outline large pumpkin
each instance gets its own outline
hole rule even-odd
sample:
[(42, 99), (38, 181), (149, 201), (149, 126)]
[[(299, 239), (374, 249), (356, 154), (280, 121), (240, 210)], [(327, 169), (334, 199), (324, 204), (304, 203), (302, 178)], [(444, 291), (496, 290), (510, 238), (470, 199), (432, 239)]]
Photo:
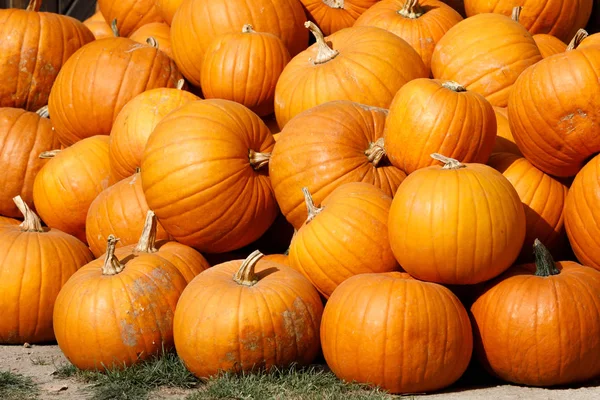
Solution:
[(300, 0), (304, 6), (310, 19), (316, 23), (325, 35), (329, 35), (342, 29), (353, 26), (359, 17), (380, 0)]
[(147, 43), (150, 38), (153, 38), (157, 43), (158, 49), (164, 52), (171, 58), (173, 58), (172, 48), (170, 34), (170, 28), (165, 22), (154, 22), (143, 25), (134, 31), (129, 37), (130, 39), (140, 43)]
[(110, 25), (109, 25), (100, 11), (98, 11), (90, 17), (82, 22), (88, 27), (96, 39), (101, 39), (115, 36), (114, 33)]
[(415, 79), (402, 87), (396, 94), (392, 102), (386, 122), (384, 138), (386, 147), (386, 153), (392, 164), (409, 174), (419, 169), (435, 164), (435, 160), (430, 157), (430, 153), (441, 153), (466, 163), (474, 162), (485, 163), (489, 157), (495, 143), (497, 128), (494, 110), (490, 103), (480, 94), (467, 90), (455, 82), (444, 82), (427, 79)]
[(561, 53), (566, 50), (567, 46), (564, 42), (554, 36), (547, 34), (534, 34), (533, 38), (537, 45), (543, 58), (545, 58), (555, 54)]
[(471, 307), (474, 325), (476, 354), (485, 367), (497, 377), (510, 382), (532, 386), (553, 386), (585, 381), (600, 375), (600, 360), (597, 356), (598, 342), (600, 335), (600, 304), (597, 297), (600, 292), (600, 272), (569, 261), (555, 263), (551, 255), (537, 240), (534, 246), (536, 263), (516, 266), (488, 285)]
[(323, 103), (336, 100), (348, 100), (372, 106), (388, 108), (394, 95), (404, 84), (413, 79), (428, 76), (429, 72), (418, 55), (410, 45), (395, 35), (382, 29), (371, 27), (356, 27), (343, 29), (327, 37), (310, 21), (305, 24), (316, 38), (316, 43), (292, 59), (285, 68), (278, 81), (275, 93), (275, 113), (279, 127), (283, 128), (291, 118), (303, 111)]
[(51, 91), (49, 101), (49, 112), (57, 134), (64, 145), (70, 145), (86, 137), (109, 134), (114, 120), (121, 109), (130, 99), (147, 90), (159, 87), (175, 87), (178, 80), (182, 78), (174, 63), (166, 54), (151, 46), (138, 43), (126, 38), (115, 37), (95, 41), (83, 47), (72, 56), (61, 70)]
[(72, 276), (57, 297), (53, 315), (56, 339), (61, 350), (70, 362), (80, 369), (86, 370), (119, 369), (158, 355), (164, 350), (169, 351), (173, 346), (173, 318), (178, 299), (187, 282), (175, 267), (163, 258), (147, 254), (120, 261), (114, 254), (117, 238), (109, 235), (107, 253), (103, 260), (95, 260), (85, 266)]
[(0, 225), (0, 299), (0, 306), (2, 313), (0, 320), (0, 344), (15, 344), (48, 342), (54, 340), (52, 312), (57, 295), (72, 274), (92, 259), (92, 255), (84, 244), (74, 237), (55, 229), (43, 228), (39, 219), (19, 197), (15, 197), (15, 203), (24, 215), (24, 222), (20, 225)]
[(506, 108), (494, 107), (495, 117), (496, 115), (497, 130), (497, 134), (494, 147), (491, 153), (500, 153), (505, 152), (514, 154), (520, 156), (522, 155), (517, 145), (510, 129), (510, 126), (508, 118), (508, 112)]
[(94, 40), (94, 36), (90, 30), (79, 21), (73, 18), (52, 13), (38, 12), (42, 4), (42, 0), (30, 0), (27, 10), (13, 9), (0, 10), (0, 107), (24, 108), (30, 111), (34, 111), (47, 104), (51, 88), (60, 70), (67, 60), (83, 45)]
[(98, 0), (97, 2), (102, 14), (109, 23), (116, 19), (116, 25), (120, 33), (123, 37), (127, 37), (143, 25), (155, 22), (164, 22), (156, 7), (153, 0)]
[(308, 219), (302, 188), (307, 187), (315, 202), (319, 205), (336, 187), (349, 182), (363, 182), (370, 183), (380, 188), (389, 196), (393, 196), (406, 174), (399, 169), (391, 165), (385, 156), (383, 133), (387, 110), (346, 101), (335, 101), (326, 103), (308, 110), (295, 117), (283, 130), (279, 137), (270, 160), (269, 172), (275, 195), (282, 212), (293, 226), (298, 228)]
[(179, 301), (175, 315), (174, 330), (176, 350), (188, 369), (198, 377), (210, 377), (222, 371), (235, 372), (248, 371), (261, 368), (286, 367), (293, 363), (304, 365), (311, 363), (319, 352), (319, 329), (323, 308), (320, 297), (309, 281), (298, 272), (282, 264), (259, 259), (263, 256), (256, 250), (245, 260), (235, 260), (212, 267), (199, 275), (186, 287)]
[(191, 102), (172, 112), (158, 124), (149, 138), (142, 158), (141, 173), (144, 193), (150, 207), (156, 214), (163, 227), (178, 241), (204, 252), (219, 253), (238, 249), (259, 238), (273, 222), (279, 212), (268, 175), (268, 162), (275, 142), (267, 127), (258, 116), (242, 105), (227, 100), (211, 99)]
[(391, 272), (375, 274), (362, 274), (348, 279), (338, 287), (326, 304), (321, 325), (321, 341), (326, 363), (337, 376), (345, 381), (376, 385), (392, 393), (420, 393), (441, 389), (455, 382), (468, 367), (473, 345), (471, 327), (467, 313), (457, 297), (448, 289), (441, 285), (415, 280), (406, 273)]
[(226, 1), (202, 0), (184, 0), (172, 21), (171, 30), (174, 57), (180, 69), (187, 79), (196, 86), (200, 86), (201, 69), (205, 53), (212, 40), (223, 34), (238, 32), (244, 24), (251, 24), (256, 31), (271, 33), (280, 38), (293, 56), (305, 49), (308, 43), (308, 33), (302, 26), (306, 19), (301, 3), (297, 0), (230, 0)]
[(11, 198), (20, 195), (26, 203), (33, 206), (33, 188), (35, 176), (47, 161), (38, 157), (40, 153), (58, 148), (59, 143), (53, 130), (51, 121), (46, 118), (41, 118), (38, 114), (15, 108), (0, 108), (0, 171), (0, 215), (11, 217), (19, 217), (21, 214)]
[(41, 158), (51, 158), (41, 169), (35, 179), (33, 187), (33, 200), (37, 211), (45, 223), (49, 226), (70, 234), (86, 242), (85, 226), (87, 213), (91, 203), (99, 194), (109, 186), (110, 169), (109, 160), (109, 140), (107, 136), (100, 135), (85, 139), (63, 150), (40, 154)]
[(501, 173), (486, 165), (480, 164), (463, 164), (455, 160), (435, 154), (431, 155), (444, 163), (444, 167), (438, 165), (421, 169), (408, 176), (396, 192), (389, 215), (389, 235), (393, 252), (401, 266), (415, 278), (432, 282), (461, 285), (481, 283), (502, 273), (512, 265), (521, 250), (526, 235), (526, 219), (521, 200), (510, 182)]
[(431, 68), (433, 75), (436, 79), (456, 81), (467, 89), (482, 94), (494, 106), (505, 107), (514, 82), (524, 70), (542, 59), (540, 52), (533, 38), (521, 24), (504, 15), (487, 13), (475, 15), (460, 22), (450, 29), (438, 43), (432, 55)]
[(449, 6), (437, 0), (382, 0), (374, 5), (358, 18), (354, 26), (374, 26), (390, 31), (408, 42), (420, 56), (426, 67), (430, 70), (432, 54), (437, 43), (449, 29), (463, 19), (460, 14)]

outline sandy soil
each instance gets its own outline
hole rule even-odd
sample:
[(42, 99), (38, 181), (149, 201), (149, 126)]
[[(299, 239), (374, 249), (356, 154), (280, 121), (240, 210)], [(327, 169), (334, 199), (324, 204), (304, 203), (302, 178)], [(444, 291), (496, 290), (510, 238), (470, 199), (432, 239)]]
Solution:
[[(7, 370), (29, 376), (40, 386), (42, 400), (84, 400), (90, 397), (85, 391), (86, 385), (73, 379), (65, 380), (56, 378), (54, 374), (56, 368), (67, 363), (57, 345), (34, 346), (28, 348), (21, 346), (0, 346), (0, 371)], [(468, 371), (455, 386), (441, 393), (415, 396), (418, 400), (568, 400), (587, 400), (600, 399), (600, 382), (587, 387), (543, 389), (523, 387), (503, 384), (479, 373), (477, 369), (473, 368)], [(153, 398), (171, 400), (184, 398), (188, 392), (184, 390), (172, 389), (165, 389), (158, 392)]]

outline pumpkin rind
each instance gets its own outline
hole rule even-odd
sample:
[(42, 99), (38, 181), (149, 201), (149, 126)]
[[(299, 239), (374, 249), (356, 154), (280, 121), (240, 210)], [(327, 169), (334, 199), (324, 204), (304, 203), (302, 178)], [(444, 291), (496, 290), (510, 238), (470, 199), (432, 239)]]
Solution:
[(158, 49), (162, 51), (171, 58), (173, 58), (170, 33), (170, 28), (165, 22), (153, 22), (141, 26), (132, 33), (129, 38), (134, 41), (142, 44), (147, 43), (148, 38), (152, 37), (157, 41)]
[(567, 44), (562, 41), (554, 36), (547, 34), (534, 34), (533, 38), (537, 45), (543, 58), (546, 58), (552, 55), (564, 52), (567, 48)]
[(521, 152), (518, 147), (512, 134), (508, 118), (508, 112), (506, 108), (494, 107), (497, 125), (497, 134), (494, 147), (491, 153), (511, 153), (518, 156), (522, 156)]
[(98, 0), (98, 4), (101, 12), (109, 24), (116, 19), (119, 32), (122, 37), (129, 37), (131, 34), (144, 25), (156, 22), (164, 22), (156, 7), (153, 0)]
[(157, 10), (160, 15), (170, 27), (171, 24), (176, 11), (183, 1), (184, 0), (155, 0), (154, 2)]
[(83, 22), (90, 30), (94, 36), (96, 40), (110, 37), (114, 37), (114, 33), (109, 25), (100, 11), (98, 11), (90, 17)]
[(342, 29), (354, 26), (356, 21), (363, 13), (374, 5), (378, 3), (378, 0), (300, 0), (307, 12), (309, 18), (316, 23), (325, 35), (329, 35)]

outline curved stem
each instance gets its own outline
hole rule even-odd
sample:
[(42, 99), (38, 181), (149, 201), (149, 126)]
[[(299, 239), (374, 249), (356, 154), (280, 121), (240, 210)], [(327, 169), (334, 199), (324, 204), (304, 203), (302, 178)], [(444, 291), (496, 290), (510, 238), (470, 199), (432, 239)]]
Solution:
[(146, 39), (146, 43), (152, 47), (156, 49), (159, 49), (159, 45), (157, 40), (153, 37), (149, 37)]
[(567, 47), (566, 51), (570, 51), (576, 49), (583, 40), (589, 36), (588, 32), (584, 29), (579, 29)]
[(465, 87), (454, 81), (446, 81), (441, 84), (441, 86), (447, 89), (451, 90), (455, 92), (464, 92), (468, 90)]
[(518, 22), (519, 22), (520, 19), (520, 15), (523, 7), (521, 6), (516, 6), (512, 9), (512, 13), (511, 17), (513, 21)]
[(24, 221), (20, 225), (21, 230), (25, 232), (44, 232), (40, 218), (32, 211), (22, 198), (19, 195), (15, 197), (14, 196), (13, 201), (17, 207), (24, 217)]
[(420, 6), (418, 3), (418, 0), (406, 0), (406, 1), (401, 9), (396, 12), (403, 17), (412, 19), (416, 19), (420, 17), (424, 14), (424, 10)]
[(313, 220), (323, 209), (322, 207), (320, 208), (316, 207), (313, 200), (312, 196), (307, 187), (303, 187), (302, 190), (304, 197), (307, 210), (307, 218), (305, 224), (307, 224)]
[(120, 37), (120, 33), (119, 30), (117, 26), (117, 18), (113, 19), (110, 25), (111, 29), (113, 33), (114, 37)]
[(104, 262), (102, 269), (102, 275), (115, 275), (119, 273), (126, 267), (122, 264), (120, 262), (114, 253), (116, 247), (116, 243), (120, 240), (110, 233), (107, 240), (107, 250)]
[(47, 151), (43, 152), (39, 154), (38, 158), (43, 159), (51, 159), (53, 158), (61, 152), (63, 150), (57, 149), (49, 151)]
[(151, 209), (147, 213), (145, 222), (143, 227), (143, 231), (137, 244), (133, 251), (133, 254), (144, 253), (154, 253), (158, 251), (155, 246), (156, 240), (157, 227), (158, 223), (155, 214)]
[(49, 118), (49, 112), (48, 105), (45, 105), (36, 111), (36, 114), (43, 118)]
[(31, 11), (38, 12), (40, 9), (42, 4), (42, 0), (30, 0), (28, 5), (26, 9), (26, 11)]
[(367, 157), (370, 162), (376, 167), (377, 167), (381, 160), (386, 154), (384, 143), (384, 138), (382, 137), (375, 142), (371, 142), (368, 149), (364, 153)]
[(547, 248), (536, 238), (533, 247), (533, 251), (535, 258), (536, 270), (535, 275), (537, 276), (546, 277), (559, 274), (559, 270), (556, 268), (556, 264), (551, 254)]
[(434, 153), (429, 156), (434, 159), (443, 163), (444, 163), (443, 169), (457, 169), (466, 167), (466, 165), (462, 163), (455, 159), (450, 158), (442, 155), (438, 153)]
[(254, 170), (258, 170), (263, 167), (267, 165), (268, 165), (271, 155), (271, 153), (265, 153), (257, 152), (251, 149), (249, 149), (249, 153), (248, 155), (250, 164)]
[(322, 0), (322, 2), (326, 5), (331, 8), (338, 9), (343, 9), (344, 7), (344, 0)]
[(255, 268), (258, 261), (264, 256), (259, 250), (255, 250), (244, 260), (242, 264), (238, 270), (233, 276), (233, 280), (237, 283), (241, 285), (247, 286), (251, 286), (255, 285), (258, 281), (258, 277), (255, 273)]
[(253, 25), (249, 24), (245, 24), (242, 29), (242, 33), (256, 33), (256, 32), (253, 27)]
[(316, 45), (318, 50), (317, 55), (315, 59), (309, 59), (314, 65), (321, 64), (325, 63), (335, 58), (339, 53), (338, 51), (331, 48), (326, 42), (323, 34), (319, 28), (311, 21), (306, 21), (304, 26), (309, 29), (314, 36), (316, 40)]

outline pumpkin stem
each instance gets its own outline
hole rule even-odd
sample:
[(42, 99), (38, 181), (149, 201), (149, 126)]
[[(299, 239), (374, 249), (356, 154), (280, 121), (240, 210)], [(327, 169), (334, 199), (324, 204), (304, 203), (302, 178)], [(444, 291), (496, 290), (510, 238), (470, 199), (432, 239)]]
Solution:
[(159, 45), (157, 41), (154, 37), (149, 37), (146, 39), (146, 43), (152, 47), (156, 49), (159, 49)]
[(138, 242), (136, 246), (133, 251), (133, 254), (144, 253), (154, 253), (158, 251), (155, 246), (156, 240), (157, 227), (158, 223), (155, 214), (151, 209), (147, 213), (142, 233)]
[(515, 6), (517, 7), (513, 7), (511, 17), (513, 21), (518, 22), (520, 21), (520, 15), (523, 7), (521, 6)]
[(306, 21), (304, 26), (309, 29), (314, 36), (316, 40), (316, 44), (318, 48), (317, 55), (315, 59), (310, 59), (308, 60), (314, 64), (312, 65), (322, 64), (327, 62), (335, 58), (339, 53), (338, 51), (331, 48), (326, 42), (323, 34), (321, 30), (311, 21)]
[(119, 30), (117, 26), (117, 18), (113, 19), (110, 25), (111, 29), (113, 33), (114, 37), (120, 37), (120, 33)]
[(38, 158), (43, 159), (51, 159), (53, 158), (61, 152), (61, 150), (59, 149), (54, 149), (56, 150), (46, 151), (39, 154)]
[(464, 92), (468, 90), (465, 87), (458, 83), (454, 81), (446, 81), (441, 84), (441, 86), (447, 89), (451, 90), (455, 92)]
[[(297, 234), (298, 231), (295, 227), (293, 233), (291, 240), (292, 241), (293, 241)], [(283, 254), (287, 256), (289, 256), (291, 244), (290, 242), (290, 245)]]
[(382, 137), (375, 142), (371, 142), (368, 149), (364, 153), (367, 157), (370, 162), (376, 167), (377, 167), (381, 160), (386, 154), (384, 143), (384, 138)]
[(307, 210), (307, 218), (305, 223), (307, 224), (313, 220), (323, 209), (322, 207), (320, 208), (316, 207), (313, 200), (312, 196), (307, 187), (303, 187), (302, 190), (304, 197)]
[(27, 232), (44, 232), (40, 218), (33, 212), (22, 198), (18, 195), (12, 199), (17, 207), (24, 217), (24, 221), (19, 225), (22, 231)]
[(31, 11), (38, 12), (40, 9), (42, 4), (42, 0), (30, 0), (28, 5), (26, 9), (26, 11)]
[(396, 12), (403, 17), (411, 19), (415, 19), (420, 17), (424, 14), (424, 10), (420, 6), (417, 0), (406, 0), (406, 1), (401, 9)]
[(462, 163), (455, 159), (450, 158), (442, 155), (438, 153), (434, 153), (430, 155), (433, 159), (434, 159), (443, 163), (444, 163), (443, 169), (457, 169), (466, 167), (466, 165)]
[(533, 251), (535, 258), (536, 269), (535, 276), (547, 277), (553, 275), (559, 274), (559, 270), (556, 268), (556, 264), (551, 254), (547, 248), (536, 238), (533, 245)]
[(250, 164), (254, 170), (258, 170), (268, 164), (271, 156), (271, 153), (265, 153), (257, 152), (251, 149), (250, 148), (248, 156)]
[(322, 2), (326, 5), (331, 8), (338, 9), (343, 9), (344, 7), (344, 0), (322, 0)]
[(139, 174), (141, 172), (141, 168), (140, 167), (136, 167), (135, 169), (135, 173), (133, 174)]
[(256, 32), (253, 27), (253, 25), (249, 24), (245, 24), (242, 29), (242, 33), (256, 33)]
[(255, 268), (258, 261), (264, 256), (259, 250), (255, 250), (244, 260), (242, 264), (238, 270), (233, 276), (233, 280), (237, 283), (241, 285), (247, 286), (251, 286), (255, 285), (258, 281), (258, 277), (255, 273)]
[(36, 114), (43, 118), (49, 118), (49, 112), (48, 105), (45, 105), (36, 111)]
[(176, 85), (176, 89), (178, 90), (182, 90), (185, 84), (185, 80), (182, 78), (183, 79), (179, 79)]
[(566, 51), (570, 51), (576, 49), (581, 43), (584, 39), (588, 37), (588, 32), (584, 29), (579, 29), (569, 44), (566, 50)]
[(102, 275), (115, 275), (119, 273), (126, 267), (122, 264), (120, 262), (114, 253), (116, 247), (116, 243), (120, 240), (110, 233), (107, 240), (107, 250), (106, 255), (102, 269)]

